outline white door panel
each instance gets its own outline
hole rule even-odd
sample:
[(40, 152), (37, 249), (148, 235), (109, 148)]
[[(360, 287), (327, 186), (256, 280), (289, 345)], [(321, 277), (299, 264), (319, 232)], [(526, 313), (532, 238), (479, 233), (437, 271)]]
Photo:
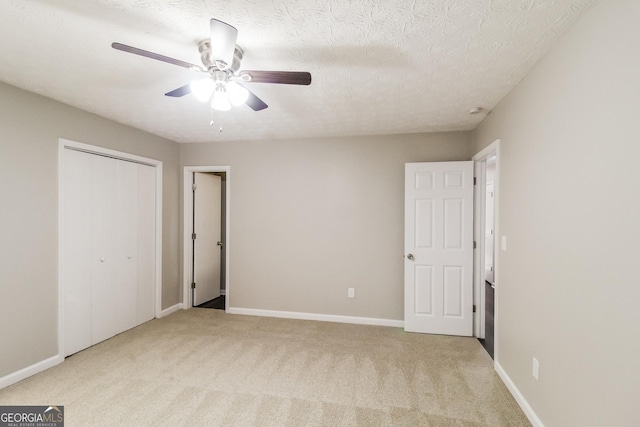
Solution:
[(130, 162), (116, 160), (116, 202), (114, 214), (117, 218), (116, 251), (116, 277), (111, 289), (115, 296), (115, 311), (112, 315), (112, 321), (114, 325), (114, 334), (130, 329), (137, 325), (137, 256), (138, 252), (137, 219), (138, 177), (137, 164)]
[(113, 314), (118, 308), (117, 295), (112, 289), (117, 279), (117, 267), (119, 263), (117, 259), (117, 246), (115, 236), (117, 235), (118, 219), (114, 212), (117, 201), (117, 165), (116, 160), (101, 156), (92, 156), (92, 238), (93, 242), (92, 249), (92, 344), (96, 343), (111, 337), (117, 333), (113, 320)]
[(434, 313), (434, 290), (433, 286), (434, 280), (434, 270), (432, 266), (416, 265), (413, 270), (414, 278), (413, 286), (414, 290), (413, 306), (414, 314), (421, 315), (432, 316)]
[(91, 233), (91, 201), (92, 197), (91, 176), (91, 155), (71, 150), (64, 150), (63, 203), (63, 261), (61, 265), (61, 277), (63, 289), (64, 331), (65, 357), (91, 345), (91, 276), (92, 272)]
[(472, 307), (473, 301), (472, 288), (473, 162), (445, 162), (441, 163), (411, 163), (405, 165), (405, 270), (405, 327), (406, 331), (468, 336), (472, 334)]
[(221, 239), (221, 177), (208, 173), (194, 172), (196, 186), (194, 212), (194, 228), (196, 235), (194, 250), (194, 281), (196, 285), (194, 299), (194, 305), (198, 305), (220, 296), (220, 265), (221, 249), (218, 243)]
[(139, 164), (137, 169), (138, 175), (138, 188), (137, 207), (138, 211), (137, 226), (138, 247), (137, 270), (138, 287), (137, 292), (137, 323), (141, 324), (155, 317), (155, 240), (156, 233), (155, 212), (156, 206), (155, 193), (155, 171), (153, 167)]

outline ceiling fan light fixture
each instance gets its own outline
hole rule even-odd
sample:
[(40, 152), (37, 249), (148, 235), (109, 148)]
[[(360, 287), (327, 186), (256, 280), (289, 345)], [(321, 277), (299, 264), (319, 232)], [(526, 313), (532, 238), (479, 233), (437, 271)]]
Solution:
[(234, 82), (229, 82), (226, 87), (230, 102), (234, 106), (239, 106), (246, 103), (249, 96), (249, 91), (245, 88), (238, 84)]
[(212, 79), (207, 77), (207, 78), (202, 79), (191, 82), (190, 85), (191, 91), (197, 99), (203, 102), (209, 101), (215, 89), (215, 85)]
[(261, 111), (268, 108), (267, 104), (246, 87), (243, 83), (258, 83), (296, 85), (309, 85), (311, 81), (311, 73), (301, 71), (278, 71), (240, 70), (240, 65), (244, 55), (243, 49), (237, 45), (238, 30), (227, 23), (216, 19), (210, 19), (210, 37), (198, 41), (198, 48), (203, 66), (196, 65), (157, 53), (116, 42), (110, 44), (114, 49), (185, 68), (189, 70), (207, 74), (207, 78), (194, 81), (164, 94), (169, 97), (178, 98), (193, 93), (198, 100), (209, 103), (213, 117), (213, 110), (222, 111), (228, 111), (234, 106), (245, 104), (254, 111)]
[(213, 91), (213, 95), (211, 99), (211, 108), (218, 111), (227, 111), (231, 109), (231, 105), (225, 83), (220, 81), (215, 83), (215, 90)]

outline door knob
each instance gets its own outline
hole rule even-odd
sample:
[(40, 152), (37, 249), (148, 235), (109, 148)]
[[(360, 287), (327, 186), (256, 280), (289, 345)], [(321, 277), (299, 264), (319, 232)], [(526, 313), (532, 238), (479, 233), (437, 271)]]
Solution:
[(104, 263), (105, 262), (105, 258), (100, 258), (100, 262)]
[(220, 241), (218, 241), (217, 244), (221, 249), (223, 245), (224, 244)]
[(412, 254), (408, 254), (407, 257), (409, 260), (414, 261), (415, 259), (413, 255)]

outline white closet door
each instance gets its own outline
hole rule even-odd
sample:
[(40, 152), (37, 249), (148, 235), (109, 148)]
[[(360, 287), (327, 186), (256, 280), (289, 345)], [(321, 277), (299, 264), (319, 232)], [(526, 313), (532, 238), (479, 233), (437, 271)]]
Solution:
[(92, 264), (91, 237), (91, 208), (92, 192), (91, 179), (92, 155), (71, 150), (64, 150), (64, 164), (62, 181), (63, 189), (63, 223), (61, 277), (63, 290), (62, 295), (63, 300), (64, 344), (65, 356), (72, 354), (91, 345), (91, 286)]
[(155, 310), (156, 171), (154, 167), (117, 159), (65, 149), (63, 174), (63, 260), (61, 271), (63, 294), (65, 355), (72, 354), (154, 318)]
[(156, 181), (154, 167), (137, 164), (138, 183), (137, 208), (138, 212), (137, 231), (138, 252), (137, 265), (137, 323), (141, 324), (155, 317), (155, 242), (156, 233), (155, 212), (155, 189)]
[(111, 337), (117, 333), (113, 312), (117, 314), (118, 304), (117, 295), (113, 290), (117, 276), (117, 267), (119, 263), (117, 259), (117, 241), (116, 237), (118, 230), (118, 218), (115, 214), (115, 207), (117, 203), (117, 160), (100, 156), (93, 156), (92, 161), (92, 237), (93, 241), (92, 250), (92, 298), (91, 302), (92, 310), (92, 345)]
[(110, 314), (115, 331), (113, 335), (137, 326), (137, 302), (138, 238), (137, 234), (138, 224), (138, 164), (120, 160), (116, 160), (116, 201), (114, 214), (117, 218), (116, 225), (116, 257), (115, 261), (116, 277), (111, 289), (114, 294), (115, 311)]

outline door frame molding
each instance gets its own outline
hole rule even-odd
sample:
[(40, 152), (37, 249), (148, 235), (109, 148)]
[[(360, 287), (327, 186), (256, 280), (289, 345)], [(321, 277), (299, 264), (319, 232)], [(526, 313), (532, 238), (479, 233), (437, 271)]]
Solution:
[(474, 175), (476, 179), (476, 184), (474, 188), (474, 239), (476, 246), (474, 253), (474, 303), (476, 307), (474, 322), (474, 337), (485, 338), (485, 294), (484, 290), (485, 274), (484, 266), (485, 258), (486, 175), (486, 162), (488, 158), (495, 155), (496, 159), (496, 166), (494, 184), (494, 229), (495, 233), (494, 268), (495, 299), (494, 304), (494, 362), (498, 360), (497, 344), (498, 340), (498, 326), (497, 328), (499, 283), (499, 252), (498, 248), (500, 232), (499, 212), (500, 200), (500, 139), (497, 139), (472, 157), (474, 164)]
[(192, 186), (191, 174), (195, 172), (225, 172), (225, 200), (226, 204), (225, 211), (225, 230), (226, 236), (224, 244), (225, 252), (225, 311), (229, 311), (230, 279), (230, 240), (231, 174), (231, 166), (184, 166), (183, 179), (183, 288), (182, 309), (191, 309), (193, 303), (190, 288), (192, 282), (191, 261), (192, 254), (191, 237), (192, 232), (190, 227), (193, 210), (191, 201), (192, 193)]
[(154, 167), (155, 171), (155, 219), (156, 223), (155, 240), (154, 317), (157, 318), (161, 317), (162, 307), (162, 236), (163, 223), (162, 221), (163, 167), (162, 161), (102, 147), (59, 138), (58, 159), (58, 356), (64, 358), (64, 298), (62, 275), (62, 267), (64, 263), (63, 243), (64, 233), (64, 220), (63, 216), (64, 210), (64, 187), (62, 178), (64, 171), (64, 149), (71, 149), (95, 155), (99, 155), (142, 164)]

